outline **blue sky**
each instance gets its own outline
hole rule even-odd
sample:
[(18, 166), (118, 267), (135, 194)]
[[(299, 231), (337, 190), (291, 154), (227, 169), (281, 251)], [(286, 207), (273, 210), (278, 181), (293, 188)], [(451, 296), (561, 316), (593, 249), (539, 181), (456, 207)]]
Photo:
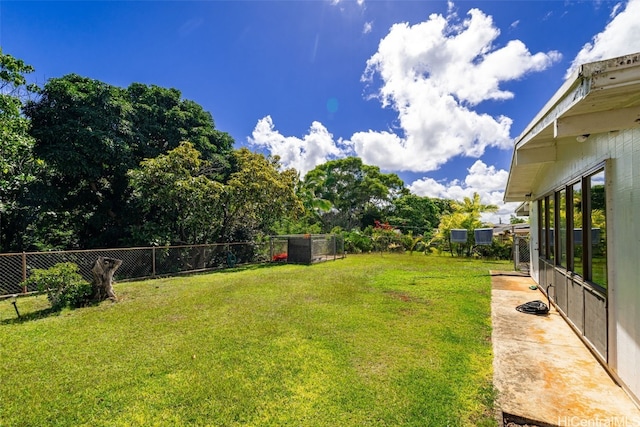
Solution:
[(640, 0), (608, 1), (382, 1), (378, 0), (238, 1), (91, 1), (0, 1), (0, 44), (4, 52), (26, 61), (37, 69), (30, 79), (42, 85), (49, 78), (75, 73), (123, 87), (135, 82), (178, 88), (185, 98), (195, 100), (213, 115), (217, 128), (233, 135), (237, 145), (281, 156), (284, 165), (294, 167), (303, 173), (330, 159), (358, 154), (365, 163), (379, 165), (383, 171), (397, 173), (415, 194), (458, 199), (478, 191), (484, 203), (499, 204), (500, 212), (487, 220), (506, 222), (515, 206), (501, 202), (511, 158), (513, 141), (561, 85), (570, 69), (577, 64), (640, 51)]

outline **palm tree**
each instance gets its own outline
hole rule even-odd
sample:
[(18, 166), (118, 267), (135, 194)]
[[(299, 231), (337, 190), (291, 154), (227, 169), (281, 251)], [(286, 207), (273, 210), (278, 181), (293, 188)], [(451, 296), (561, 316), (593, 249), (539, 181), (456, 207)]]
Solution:
[(487, 212), (498, 212), (498, 206), (489, 204), (482, 204), (478, 193), (474, 191), (472, 199), (468, 197), (464, 197), (463, 203), (455, 202), (451, 204), (455, 212), (459, 212), (465, 214), (467, 214), (471, 222), (479, 222), (481, 214)]

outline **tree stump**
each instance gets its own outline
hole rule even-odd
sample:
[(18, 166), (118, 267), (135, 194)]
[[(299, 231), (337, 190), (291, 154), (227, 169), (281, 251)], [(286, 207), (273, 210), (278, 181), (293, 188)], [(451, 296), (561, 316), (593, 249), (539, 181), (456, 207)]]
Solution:
[(99, 256), (91, 270), (94, 278), (94, 297), (98, 302), (108, 298), (113, 301), (117, 301), (117, 297), (113, 290), (113, 276), (115, 272), (123, 262), (122, 260)]

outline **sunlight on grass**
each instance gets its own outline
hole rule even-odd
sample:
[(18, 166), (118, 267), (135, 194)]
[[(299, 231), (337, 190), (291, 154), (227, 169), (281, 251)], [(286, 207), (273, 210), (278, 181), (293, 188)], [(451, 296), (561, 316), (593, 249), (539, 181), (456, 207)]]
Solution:
[(116, 284), (116, 291), (122, 301), (49, 315), (45, 296), (21, 298), (17, 302), (24, 320), (18, 321), (12, 305), (7, 301), (0, 302), (0, 370), (0, 425), (99, 425), (326, 426), (438, 426), (494, 425), (490, 331), (490, 269), (511, 269), (509, 263), (432, 256), (379, 254), (358, 256), (311, 266), (282, 265), (183, 277)]

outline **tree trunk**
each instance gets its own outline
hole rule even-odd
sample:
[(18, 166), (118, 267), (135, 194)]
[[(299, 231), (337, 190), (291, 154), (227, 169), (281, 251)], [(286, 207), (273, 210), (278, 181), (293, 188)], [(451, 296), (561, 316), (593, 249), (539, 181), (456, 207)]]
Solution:
[(94, 296), (97, 301), (101, 301), (108, 298), (113, 301), (117, 301), (117, 297), (112, 288), (113, 276), (115, 272), (123, 262), (122, 260), (99, 256), (92, 269), (92, 273), (94, 278)]

